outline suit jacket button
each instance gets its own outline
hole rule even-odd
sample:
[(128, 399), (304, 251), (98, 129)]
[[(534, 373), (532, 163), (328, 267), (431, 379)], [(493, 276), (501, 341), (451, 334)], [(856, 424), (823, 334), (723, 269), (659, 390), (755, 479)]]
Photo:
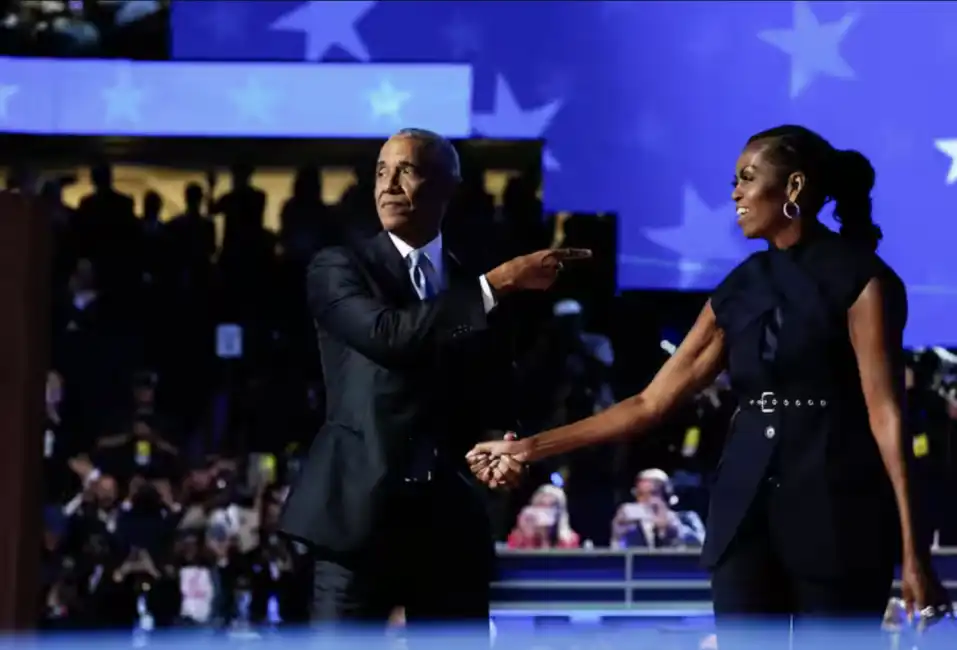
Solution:
[(765, 436), (768, 440), (773, 439), (776, 434), (776, 429), (772, 426), (768, 426), (765, 430)]

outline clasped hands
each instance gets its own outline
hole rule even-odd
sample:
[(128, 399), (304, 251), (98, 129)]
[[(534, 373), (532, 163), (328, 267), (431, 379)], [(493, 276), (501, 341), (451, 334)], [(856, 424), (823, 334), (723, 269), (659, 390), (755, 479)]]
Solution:
[(477, 479), (492, 489), (501, 488), (509, 488), (517, 486), (524, 476), (528, 455), (523, 442), (518, 440), (515, 433), (510, 432), (505, 435), (504, 440), (486, 442), (478, 444), (465, 456), (470, 469)]

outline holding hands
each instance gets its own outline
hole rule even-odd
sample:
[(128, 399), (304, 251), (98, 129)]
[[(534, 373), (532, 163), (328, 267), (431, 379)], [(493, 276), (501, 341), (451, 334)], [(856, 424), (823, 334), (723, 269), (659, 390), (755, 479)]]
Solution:
[(481, 443), (477, 445), (465, 456), (473, 475), (492, 489), (515, 487), (523, 478), (528, 455), (525, 443), (517, 439), (516, 433), (509, 432), (502, 441), (494, 441)]
[[(517, 257), (488, 272), (485, 277), (492, 289), (499, 294), (531, 290), (546, 290), (554, 284), (566, 264), (591, 258), (593, 253), (590, 249), (571, 248), (554, 248), (541, 250)], [(523, 475), (528, 458), (527, 444), (518, 440), (516, 434), (509, 432), (502, 441), (495, 441), (478, 444), (465, 456), (473, 475), (491, 488), (513, 487), (519, 483)]]

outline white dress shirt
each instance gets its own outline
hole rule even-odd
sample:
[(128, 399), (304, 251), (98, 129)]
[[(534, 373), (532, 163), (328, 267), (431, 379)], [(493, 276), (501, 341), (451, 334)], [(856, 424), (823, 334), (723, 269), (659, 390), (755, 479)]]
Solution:
[[(440, 292), (445, 288), (444, 263), (442, 238), (441, 234), (421, 248), (422, 253), (429, 261), (435, 274), (429, 280), (436, 292)], [(496, 306), (496, 300), (485, 275), (479, 277), (484, 310), (487, 314)], [(404, 260), (408, 260), (411, 253), (417, 250), (397, 236), (390, 232), (388, 234), (392, 242)], [(409, 264), (410, 279), (415, 283), (412, 277), (413, 270)]]

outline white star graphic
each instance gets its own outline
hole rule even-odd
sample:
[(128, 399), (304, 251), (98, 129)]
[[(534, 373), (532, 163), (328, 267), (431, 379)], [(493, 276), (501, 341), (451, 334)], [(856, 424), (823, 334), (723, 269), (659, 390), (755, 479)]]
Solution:
[(241, 87), (233, 89), (230, 93), (232, 99), (241, 118), (266, 123), (272, 122), (272, 110), (277, 98), (271, 87), (265, 86), (259, 81), (258, 77), (250, 76)]
[(857, 20), (857, 14), (845, 14), (839, 21), (825, 24), (819, 23), (811, 8), (810, 3), (803, 0), (799, 0), (793, 3), (794, 26), (790, 29), (775, 29), (762, 31), (758, 35), (760, 39), (780, 49), (791, 57), (790, 96), (795, 99), (819, 75), (825, 75), (840, 79), (854, 79), (854, 71), (841, 55), (839, 49), (842, 40)]
[(937, 139), (935, 143), (936, 148), (943, 153), (951, 158), (951, 164), (947, 175), (946, 182), (949, 185), (957, 182), (957, 139)]
[(388, 117), (393, 123), (402, 123), (401, 111), (404, 106), (412, 97), (411, 93), (396, 89), (389, 80), (383, 80), (376, 89), (371, 91), (367, 94), (373, 118)]
[(678, 262), (679, 278), (679, 289), (711, 288), (702, 284), (711, 284), (719, 280), (721, 275), (729, 270), (730, 263), (738, 260), (760, 248), (759, 242), (750, 242), (738, 231), (734, 220), (735, 204), (730, 201), (716, 208), (709, 207), (690, 183), (686, 183), (683, 190), (682, 205), (682, 221), (679, 225), (646, 229), (644, 233), (648, 239), (662, 247), (687, 255)]
[(19, 91), (19, 86), (13, 85), (0, 84), (0, 120), (4, 120), (7, 119), (9, 102), (11, 98), (15, 96)]
[[(562, 105), (562, 100), (555, 100), (532, 109), (524, 110), (518, 104), (506, 80), (501, 74), (497, 76), (494, 107), (491, 113), (477, 113), (472, 116), (473, 129), (484, 137), (506, 139), (539, 139), (543, 137), (554, 117)], [(547, 148), (543, 153), (543, 163), (555, 170), (559, 168), (559, 162)]]
[(482, 37), (480, 32), (474, 24), (464, 20), (461, 15), (456, 14), (452, 22), (443, 27), (443, 35), (449, 46), (454, 60), (464, 60), (482, 50)]
[(295, 31), (304, 33), (306, 38), (306, 51), (303, 59), (310, 61), (320, 61), (332, 45), (337, 45), (359, 60), (368, 62), (370, 55), (356, 28), (356, 23), (376, 4), (376, 0), (312, 0), (281, 16), (270, 25), (271, 29), (286, 31)]
[(106, 122), (111, 122), (122, 119), (135, 124), (141, 120), (140, 111), (140, 106), (146, 96), (144, 91), (132, 83), (131, 71), (127, 67), (118, 74), (114, 85), (103, 90), (103, 96), (106, 103)]

